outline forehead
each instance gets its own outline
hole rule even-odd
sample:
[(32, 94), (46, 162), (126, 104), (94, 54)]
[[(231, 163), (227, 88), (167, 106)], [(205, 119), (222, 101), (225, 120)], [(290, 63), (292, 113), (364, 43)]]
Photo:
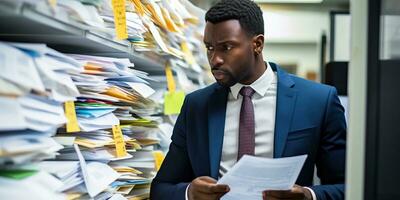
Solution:
[(244, 29), (241, 26), (238, 20), (232, 19), (233, 20), (229, 20), (213, 24), (214, 23), (208, 22), (206, 24), (204, 35), (204, 41), (209, 43), (221, 41), (226, 40), (241, 40), (245, 38), (246, 37), (246, 33)]

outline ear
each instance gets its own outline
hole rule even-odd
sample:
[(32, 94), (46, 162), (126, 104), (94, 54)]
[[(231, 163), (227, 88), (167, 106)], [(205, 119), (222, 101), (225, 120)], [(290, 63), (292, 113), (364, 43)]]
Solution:
[(264, 35), (260, 34), (253, 37), (253, 46), (254, 54), (257, 55), (261, 54), (263, 50), (264, 44)]

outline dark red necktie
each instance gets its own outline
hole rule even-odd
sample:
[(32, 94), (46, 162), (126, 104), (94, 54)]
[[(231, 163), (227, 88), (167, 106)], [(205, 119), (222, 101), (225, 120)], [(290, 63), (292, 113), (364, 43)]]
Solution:
[(242, 102), (240, 114), (239, 133), (239, 141), (238, 156), (237, 160), (238, 160), (245, 154), (250, 155), (254, 155), (255, 151), (255, 130), (254, 111), (253, 104), (251, 99), (253, 95), (256, 92), (250, 87), (242, 87), (239, 93), (243, 96), (243, 100)]

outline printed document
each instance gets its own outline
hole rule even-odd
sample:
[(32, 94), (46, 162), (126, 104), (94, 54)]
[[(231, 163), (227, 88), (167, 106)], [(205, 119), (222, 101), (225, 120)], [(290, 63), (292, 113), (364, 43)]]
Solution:
[(289, 190), (293, 187), (298, 176), (306, 159), (307, 155), (274, 159), (264, 158), (245, 155), (218, 181), (218, 184), (226, 184), (230, 187), (230, 191), (221, 198), (223, 200), (256, 199), (262, 199), (262, 192), (265, 190)]

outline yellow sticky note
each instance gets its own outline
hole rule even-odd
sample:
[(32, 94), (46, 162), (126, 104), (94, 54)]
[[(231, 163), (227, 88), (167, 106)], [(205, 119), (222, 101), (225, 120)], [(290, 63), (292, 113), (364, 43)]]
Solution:
[(186, 42), (182, 42), (181, 45), (182, 50), (185, 55), (185, 59), (187, 63), (192, 64), (194, 64), (196, 62), (192, 53), (189, 48), (187, 43)]
[(173, 76), (171, 68), (168, 63), (165, 68), (166, 75), (167, 81), (168, 91), (170, 92), (174, 92), (176, 88), (175, 82)]
[(157, 172), (160, 168), (165, 156), (164, 155), (162, 151), (155, 151), (154, 150), (153, 155), (155, 162), (155, 166)]
[(115, 143), (116, 150), (116, 154), (118, 158), (121, 157), (125, 157), (127, 154), (126, 148), (121, 129), (119, 125), (113, 125), (112, 128), (113, 136)]
[(57, 4), (57, 0), (48, 0), (48, 1), (50, 5), (50, 6), (55, 7)]
[(125, 4), (125, 0), (112, 0), (112, 4), (114, 16), (114, 20), (117, 37), (117, 38), (121, 40), (123, 39), (127, 39), (128, 37), (126, 21), (126, 15)]
[(172, 92), (166, 92), (164, 96), (164, 114), (167, 115), (175, 114), (179, 114), (184, 101), (185, 95), (183, 91), (176, 91)]
[(68, 132), (79, 132), (80, 130), (76, 114), (74, 101), (66, 101), (64, 105), (65, 111), (65, 115), (67, 119), (66, 130)]

